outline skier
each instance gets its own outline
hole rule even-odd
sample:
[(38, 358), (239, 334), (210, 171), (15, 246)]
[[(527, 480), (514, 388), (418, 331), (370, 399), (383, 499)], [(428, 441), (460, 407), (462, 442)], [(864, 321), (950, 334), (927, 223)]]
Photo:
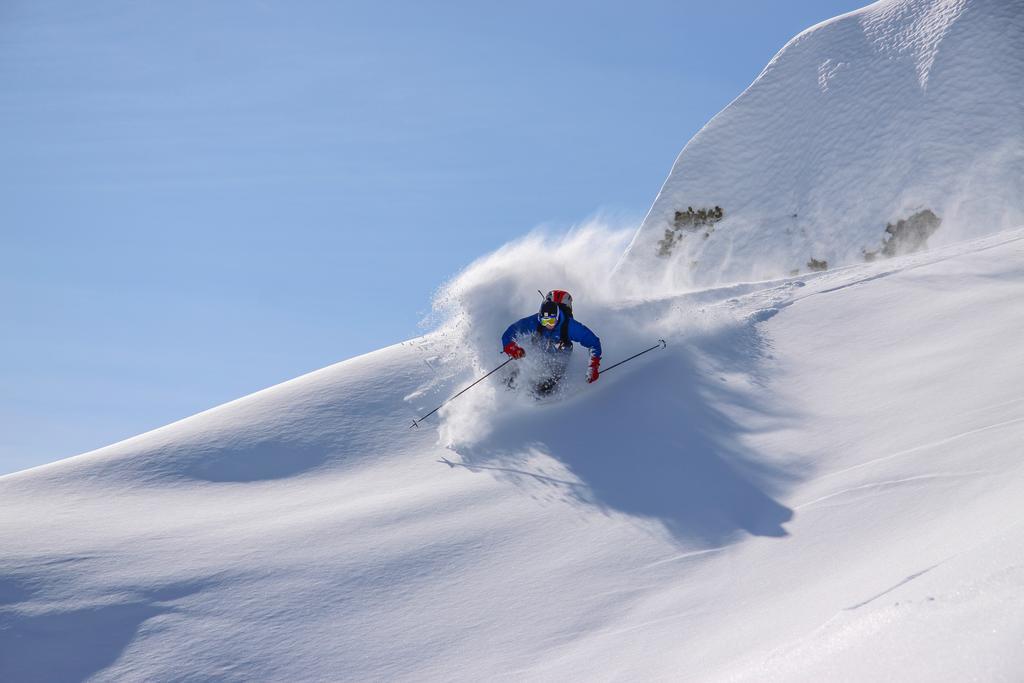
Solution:
[[(516, 340), (529, 338), (530, 344), (545, 355), (545, 364), (549, 375), (534, 386), (535, 394), (542, 396), (552, 392), (563, 376), (570, 360), (574, 341), (579, 343), (590, 350), (590, 360), (587, 378), (589, 384), (599, 379), (601, 355), (600, 339), (587, 327), (572, 317), (572, 296), (562, 290), (553, 290), (547, 294), (538, 314), (528, 316), (510, 325), (502, 336), (503, 351), (514, 359), (524, 358), (526, 351)], [(508, 386), (513, 388), (518, 372), (517, 367), (507, 381)]]

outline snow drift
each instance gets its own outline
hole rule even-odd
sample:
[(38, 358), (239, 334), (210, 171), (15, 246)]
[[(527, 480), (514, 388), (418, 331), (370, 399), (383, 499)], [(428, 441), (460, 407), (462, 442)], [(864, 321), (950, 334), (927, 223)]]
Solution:
[[(713, 119), (686, 145), (624, 258), (620, 270), (687, 286), (770, 277), (858, 262), (887, 253), (912, 250), (925, 240), (934, 247), (1016, 226), (1024, 221), (1024, 13), (1019, 0), (884, 0), (806, 30), (788, 43), (745, 92)], [(905, 245), (893, 242), (896, 226), (926, 212), (938, 219)]]

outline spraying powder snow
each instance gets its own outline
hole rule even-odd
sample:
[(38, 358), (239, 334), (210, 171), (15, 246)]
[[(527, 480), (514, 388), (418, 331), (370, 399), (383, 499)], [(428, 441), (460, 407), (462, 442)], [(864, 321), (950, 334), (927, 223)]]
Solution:
[[(693, 343), (728, 326), (736, 327), (736, 321), (719, 310), (697, 310), (702, 301), (722, 299), (750, 288), (748, 284), (706, 293), (681, 301), (671, 281), (657, 286), (638, 278), (621, 277), (612, 281), (611, 274), (634, 229), (612, 226), (596, 219), (561, 236), (536, 231), (476, 261), (439, 290), (434, 303), (436, 331), (427, 337), (439, 371), (433, 384), (434, 395), (441, 399), (502, 363), (507, 357), (501, 353), (500, 336), (509, 324), (538, 310), (542, 298), (538, 290), (565, 289), (574, 295), (574, 316), (601, 337), (606, 367), (666, 338)], [(536, 401), (527, 391), (510, 392), (503, 381), (508, 375), (503, 371), (440, 410), (440, 443), (451, 448), (473, 447), (508, 420), (515, 421), (526, 411), (535, 411), (550, 404)], [(554, 399), (567, 403), (590, 388), (584, 381), (588, 353), (579, 347)], [(529, 351), (525, 359), (514, 361), (523, 377), (543, 376), (544, 358)]]
[[(500, 336), (509, 324), (538, 310), (541, 300), (538, 290), (565, 289), (575, 296), (575, 316), (605, 339), (616, 339), (609, 349), (627, 348), (628, 341), (640, 336), (638, 330), (621, 329), (612, 312), (625, 293), (612, 287), (609, 276), (633, 230), (611, 227), (599, 221), (593, 221), (561, 235), (534, 232), (476, 261), (440, 289), (435, 298), (433, 322), (437, 322), (437, 330), (432, 337), (443, 352), (443, 366), (450, 372), (445, 376), (466, 379), (465, 368), (473, 368), (477, 376), (493, 368), (507, 358), (501, 353)], [(486, 434), (499, 409), (506, 411), (515, 394), (498, 397), (508, 393), (500, 378), (474, 389), (474, 394), (444, 409), (441, 439), (447, 444), (471, 443)], [(584, 372), (584, 354), (574, 354), (562, 392), (563, 397), (571, 395), (580, 388)], [(526, 377), (541, 371), (538, 354), (529, 354), (517, 364)], [(530, 408), (520, 404), (514, 410)]]

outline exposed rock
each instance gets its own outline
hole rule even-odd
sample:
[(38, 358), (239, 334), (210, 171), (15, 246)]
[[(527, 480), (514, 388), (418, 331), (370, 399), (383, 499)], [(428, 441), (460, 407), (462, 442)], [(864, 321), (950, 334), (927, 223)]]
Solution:
[(884, 256), (890, 257), (898, 255), (912, 253), (927, 248), (927, 240), (937, 230), (941, 223), (941, 219), (929, 209), (924, 209), (905, 219), (898, 220), (895, 224), (888, 224), (885, 230), (886, 234), (881, 251)]

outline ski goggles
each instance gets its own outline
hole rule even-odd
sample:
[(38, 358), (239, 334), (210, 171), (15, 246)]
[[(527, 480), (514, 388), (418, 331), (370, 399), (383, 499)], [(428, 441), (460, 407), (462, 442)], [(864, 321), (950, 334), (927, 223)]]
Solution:
[(550, 329), (554, 328), (558, 321), (559, 317), (557, 313), (551, 314), (543, 314), (539, 314), (540, 323), (544, 326)]

